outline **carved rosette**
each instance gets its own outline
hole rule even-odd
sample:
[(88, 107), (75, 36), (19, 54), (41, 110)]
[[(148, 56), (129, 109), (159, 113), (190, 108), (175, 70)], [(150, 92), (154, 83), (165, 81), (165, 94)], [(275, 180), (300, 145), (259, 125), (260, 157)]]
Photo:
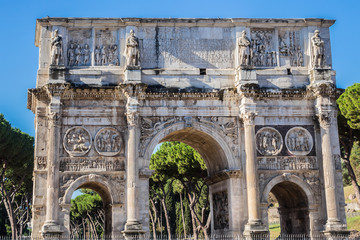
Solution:
[(118, 154), (121, 150), (123, 143), (122, 137), (120, 133), (117, 129), (111, 127), (107, 127), (99, 130), (95, 137), (95, 138), (94, 142), (96, 151), (101, 155), (106, 156), (114, 156)]
[(72, 156), (82, 156), (86, 154), (90, 150), (92, 142), (92, 139), (89, 131), (86, 129), (82, 127), (73, 127), (69, 129), (68, 129), (65, 134), (64, 136), (63, 143), (64, 148), (69, 155)]
[(268, 156), (272, 155), (276, 155), (280, 153), (282, 149), (283, 145), (283, 142), (281, 134), (275, 129), (270, 127), (264, 127), (259, 130), (256, 135), (256, 147), (258, 152), (262, 155)]
[(285, 137), (285, 144), (289, 152), (294, 155), (306, 155), (310, 153), (313, 147), (313, 139), (309, 131), (304, 128), (300, 127), (295, 127), (290, 129), (287, 133)]

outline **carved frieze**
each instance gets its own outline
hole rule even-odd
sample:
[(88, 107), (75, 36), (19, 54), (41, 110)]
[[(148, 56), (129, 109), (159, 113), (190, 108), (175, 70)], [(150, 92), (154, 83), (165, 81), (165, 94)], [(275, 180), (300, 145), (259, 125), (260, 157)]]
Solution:
[(84, 155), (90, 150), (92, 142), (92, 139), (89, 131), (83, 127), (80, 127), (76, 126), (78, 127), (73, 127), (67, 130), (64, 136), (63, 143), (64, 148), (69, 155), (72, 156), (82, 156)]
[(277, 59), (276, 55), (277, 55), (273, 48), (273, 30), (252, 30), (251, 33), (251, 43), (252, 41), (251, 48), (251, 65), (256, 66), (266, 67), (275, 66), (277, 65)]
[(120, 171), (125, 169), (125, 164), (124, 159), (105, 159), (100, 157), (94, 158), (86, 157), (88, 158), (61, 158), (60, 161), (60, 171)]
[(114, 156), (118, 154), (121, 150), (123, 146), (123, 142), (122, 137), (120, 133), (117, 129), (111, 127), (107, 127), (99, 130), (95, 137), (95, 138), (94, 142), (96, 151), (101, 155), (108, 156)]
[(302, 46), (300, 42), (300, 32), (298, 31), (280, 31), (279, 34), (279, 50), (280, 58), (286, 60), (290, 61), (286, 63), (285, 62), (281, 64), (289, 64), (292, 66), (296, 67), (300, 67), (304, 65), (304, 59), (303, 55)]
[(313, 139), (309, 131), (304, 128), (300, 127), (295, 127), (290, 129), (287, 133), (285, 137), (285, 144), (289, 152), (294, 155), (305, 155), (309, 154), (313, 147)]
[(283, 142), (281, 134), (275, 129), (270, 127), (264, 127), (259, 130), (256, 134), (256, 143), (257, 151), (262, 155), (268, 156), (271, 155), (276, 155), (281, 152), (283, 146)]
[(229, 227), (229, 218), (228, 199), (228, 195), (227, 191), (222, 191), (213, 194), (213, 206), (214, 212), (213, 210), (214, 216), (214, 228), (217, 229), (228, 229)]
[(258, 169), (263, 170), (309, 170), (318, 169), (318, 166), (316, 157), (310, 156), (298, 156), (294, 157), (290, 156), (279, 156), (275, 157), (258, 157)]

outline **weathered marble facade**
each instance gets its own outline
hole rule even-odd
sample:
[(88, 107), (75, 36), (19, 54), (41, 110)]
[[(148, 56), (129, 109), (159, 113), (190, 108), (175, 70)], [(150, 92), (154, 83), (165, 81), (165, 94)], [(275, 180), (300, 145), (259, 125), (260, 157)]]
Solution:
[(90, 188), (101, 194), (106, 212), (106, 234), (116, 236), (149, 231), (148, 196), (149, 161), (155, 146), (162, 141), (181, 141), (195, 148), (207, 163), (212, 217), (212, 233), (237, 233), (251, 235), (268, 231), (267, 212), (267, 199), (270, 191), (278, 198), (282, 233), (332, 234), (346, 231), (346, 225), (338, 135), (337, 131), (335, 73), (332, 69), (329, 27), (333, 24), (334, 20), (316, 19), (144, 19), (133, 18), (111, 19), (65, 18), (46, 18), (37, 20), (35, 45), (39, 47), (39, 66), (36, 88), (28, 90), (28, 108), (34, 112), (36, 129), (33, 216), (33, 237), (69, 235), (69, 216), (71, 195), (77, 188)]

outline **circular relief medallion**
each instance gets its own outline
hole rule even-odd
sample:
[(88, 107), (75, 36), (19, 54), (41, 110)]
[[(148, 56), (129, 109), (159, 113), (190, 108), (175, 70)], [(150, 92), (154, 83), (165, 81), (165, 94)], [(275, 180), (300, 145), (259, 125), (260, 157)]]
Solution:
[(305, 155), (309, 154), (313, 147), (313, 139), (309, 131), (301, 127), (292, 127), (287, 133), (285, 137), (285, 144), (290, 153), (294, 155)]
[(264, 127), (259, 130), (256, 135), (256, 144), (257, 150), (260, 154), (265, 155), (276, 155), (281, 152), (281, 150), (283, 146), (283, 142), (281, 134), (275, 129), (270, 127)]
[(63, 143), (64, 149), (68, 152), (70, 156), (82, 156), (84, 155), (90, 150), (92, 142), (91, 136), (89, 132), (89, 131), (82, 127), (72, 127), (65, 132)]
[(95, 137), (95, 148), (98, 153), (105, 156), (113, 156), (117, 154), (121, 151), (122, 144), (123, 144), (121, 135), (117, 129), (109, 127), (107, 127), (99, 130)]

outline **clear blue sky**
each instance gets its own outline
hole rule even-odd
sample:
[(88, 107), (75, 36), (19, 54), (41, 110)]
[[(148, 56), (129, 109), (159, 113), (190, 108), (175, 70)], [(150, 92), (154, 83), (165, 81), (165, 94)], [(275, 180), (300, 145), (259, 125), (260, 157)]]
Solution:
[(336, 19), (337, 21), (331, 28), (333, 67), (337, 72), (337, 86), (343, 88), (351, 85), (356, 82), (360, 82), (356, 73), (358, 69), (359, 45), (355, 43), (360, 40), (360, 0), (299, 0), (295, 1), (287, 0), (220, 0), (216, 1), (210, 0), (137, 0), (128, 1), (118, 0), (109, 1), (105, 0), (100, 1), (90, 0), (60, 0), (56, 1), (44, 0), (0, 0), (0, 68), (1, 72), (0, 99), (0, 110), (14, 127), (18, 127), (25, 132), (34, 135), (33, 115), (31, 111), (26, 109), (27, 97), (27, 89), (35, 87), (38, 58), (38, 50), (34, 45), (35, 27), (36, 19), (48, 16), (53, 17), (160, 17), (169, 18), (187, 17), (234, 18), (240, 17), (249, 18), (307, 18), (314, 17), (319, 18)]

